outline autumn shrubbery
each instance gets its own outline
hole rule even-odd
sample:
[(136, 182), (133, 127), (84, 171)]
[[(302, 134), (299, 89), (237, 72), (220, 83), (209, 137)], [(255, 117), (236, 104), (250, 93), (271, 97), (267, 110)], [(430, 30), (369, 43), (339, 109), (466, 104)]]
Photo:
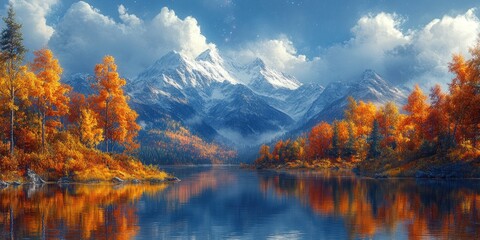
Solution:
[(68, 133), (59, 133), (55, 141), (49, 145), (48, 153), (31, 152), (27, 153), (21, 150), (17, 150), (14, 159), (8, 156), (4, 156), (0, 164), (0, 171), (3, 175), (2, 180), (21, 180), (25, 174), (26, 169), (30, 168), (49, 181), (55, 181), (62, 177), (68, 177), (75, 181), (82, 182), (95, 180), (102, 181), (108, 181), (115, 177), (119, 177), (125, 180), (140, 179), (138, 180), (163, 179), (168, 175), (154, 166), (146, 166), (136, 159), (125, 154), (106, 154), (99, 150), (87, 147), (80, 142), (78, 138)]

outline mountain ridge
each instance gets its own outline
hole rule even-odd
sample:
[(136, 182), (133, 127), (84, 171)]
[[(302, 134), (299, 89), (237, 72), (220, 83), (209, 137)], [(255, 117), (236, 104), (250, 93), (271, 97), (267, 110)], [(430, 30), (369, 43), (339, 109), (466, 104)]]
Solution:
[[(358, 100), (371, 101), (378, 105), (391, 101), (402, 104), (406, 98), (405, 92), (389, 83), (373, 70), (366, 69), (357, 82), (332, 82), (326, 86), (313, 83), (302, 83), (294, 77), (270, 68), (259, 58), (242, 65), (231, 60), (225, 60), (216, 49), (208, 49), (194, 58), (190, 58), (178, 52), (172, 51), (164, 55), (131, 80), (129, 78), (126, 90), (130, 97), (132, 106), (139, 114), (139, 120), (146, 130), (158, 128), (165, 119), (173, 119), (208, 141), (216, 141), (235, 146), (254, 146), (272, 139), (282, 134), (304, 132), (320, 121), (331, 121), (342, 117), (347, 97), (351, 96)], [(87, 91), (85, 85), (77, 84), (78, 88), (82, 91)], [(83, 75), (72, 76), (78, 81)]]

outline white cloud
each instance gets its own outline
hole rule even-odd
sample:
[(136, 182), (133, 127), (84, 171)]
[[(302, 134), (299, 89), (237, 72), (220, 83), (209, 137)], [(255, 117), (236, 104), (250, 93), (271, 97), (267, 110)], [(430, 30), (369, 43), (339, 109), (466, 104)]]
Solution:
[[(316, 81), (322, 83), (340, 80), (357, 80), (365, 69), (374, 69), (390, 81), (398, 83), (419, 82), (428, 87), (433, 82), (449, 82), (452, 76), (448, 72), (448, 63), (454, 53), (468, 54), (468, 50), (475, 42), (480, 32), (480, 22), (473, 8), (464, 13), (454, 16), (446, 15), (416, 29), (401, 29), (405, 19), (394, 13), (369, 14), (361, 17), (351, 29), (352, 37), (344, 42), (320, 49), (318, 55), (309, 58), (298, 52), (293, 42), (285, 36), (272, 39), (256, 40), (225, 52), (245, 62), (258, 57), (262, 58), (268, 66), (295, 76), (300, 80), (306, 82)], [(31, 50), (36, 50), (48, 44), (60, 59), (64, 68), (72, 73), (79, 72), (91, 72), (104, 55), (110, 54), (116, 57), (120, 72), (132, 77), (169, 51), (175, 50), (193, 58), (208, 48), (216, 48), (214, 44), (208, 42), (195, 18), (191, 17), (180, 19), (172, 9), (164, 8), (152, 19), (142, 19), (131, 13), (122, 5), (118, 5), (118, 21), (102, 13), (87, 3), (82, 1), (72, 4), (65, 14), (54, 27), (47, 24), (46, 19), (59, 0), (9, 0), (16, 10), (18, 19), (23, 25), (25, 44)], [(220, 0), (228, 5), (230, 1)]]
[(148, 39), (150, 40), (150, 44), (163, 44), (165, 48), (179, 51), (188, 56), (195, 57), (208, 48), (213, 48), (216, 46), (211, 43), (207, 43), (206, 37), (202, 35), (200, 27), (195, 18), (189, 16), (182, 20), (176, 16), (174, 11), (164, 7), (161, 11), (152, 21), (149, 26), (149, 34)]
[(239, 60), (244, 64), (257, 58), (261, 58), (268, 66), (280, 71), (290, 74), (304, 81), (313, 81), (313, 77), (318, 74), (318, 70), (315, 65), (318, 65), (320, 59), (316, 58), (310, 60), (304, 55), (298, 54), (296, 49), (291, 41), (286, 36), (282, 36), (278, 39), (262, 40), (246, 44), (242, 49), (231, 50), (226, 53), (232, 58)]
[(351, 30), (353, 35), (351, 39), (344, 43), (335, 45), (326, 49), (322, 56), (325, 66), (322, 76), (328, 78), (323, 81), (352, 80), (357, 80), (362, 72), (366, 69), (373, 69), (380, 72), (385, 72), (386, 68), (385, 63), (390, 56), (395, 53), (396, 49), (409, 43), (411, 36), (403, 33), (400, 29), (403, 19), (395, 14), (390, 14), (382, 12), (374, 16), (370, 14), (362, 17), (358, 20), (356, 25)]
[(133, 26), (142, 24), (142, 20), (137, 17), (136, 15), (128, 13), (126, 8), (122, 5), (119, 5), (118, 10), (119, 16), (122, 21), (126, 24), (129, 25), (133, 25)]
[(23, 32), (24, 42), (25, 46), (30, 50), (37, 50), (41, 48), (46, 46), (50, 38), (54, 32), (54, 28), (47, 24), (46, 17), (51, 12), (53, 7), (60, 1), (57, 0), (10, 0), (9, 2), (13, 7), (16, 13), (17, 21), (23, 25), (22, 32)]
[(448, 64), (451, 60), (453, 54), (461, 54), (465, 56), (469, 56), (469, 48), (473, 47), (480, 33), (480, 20), (476, 17), (474, 9), (470, 9), (466, 13), (458, 15), (454, 17), (450, 16), (444, 16), (440, 19), (434, 19), (418, 32), (411, 43), (415, 53), (415, 63), (418, 70), (419, 74), (412, 79), (411, 82), (422, 82), (427, 86), (441, 79), (444, 83), (449, 81), (453, 77), (448, 71)]
[(353, 36), (351, 39), (343, 43), (332, 46), (324, 50), (322, 54), (310, 60), (304, 55), (298, 54), (294, 44), (287, 38), (283, 36), (277, 39), (259, 41), (248, 44), (243, 48), (239, 50), (234, 50), (233, 54), (241, 56), (241, 59), (253, 60), (257, 56), (264, 60), (267, 65), (278, 70), (286, 72), (295, 76), (300, 80), (304, 82), (311, 82), (315, 81), (325, 83), (338, 80), (350, 80), (358, 76), (367, 68), (380, 69), (386, 55), (387, 55), (396, 48), (409, 42), (410, 36), (404, 34), (398, 29), (403, 20), (394, 14), (381, 13), (375, 16), (370, 15), (360, 18), (355, 26), (351, 29)]
[(322, 49), (318, 56), (312, 60), (308, 60), (304, 55), (298, 54), (293, 43), (284, 36), (278, 39), (258, 41), (248, 44), (243, 48), (231, 51), (243, 59), (252, 59), (257, 56), (263, 59), (269, 66), (294, 75), (304, 82), (315, 81), (326, 84), (331, 81), (352, 81), (359, 80), (362, 72), (366, 69), (373, 69), (383, 75), (386, 79), (399, 84), (406, 84), (419, 83), (426, 88), (435, 83), (445, 84), (451, 80), (452, 76), (448, 71), (448, 64), (451, 60), (453, 54), (460, 53), (468, 56), (468, 49), (474, 45), (480, 33), (480, 20), (476, 16), (473, 8), (463, 14), (452, 16), (445, 15), (440, 19), (435, 19), (419, 29), (402, 30), (401, 27), (405, 20), (398, 15), (381, 12), (375, 15), (369, 14), (360, 18), (351, 30), (352, 38), (347, 41)]
[(130, 77), (134, 77), (137, 73), (171, 50), (176, 50), (190, 57), (195, 57), (208, 48), (215, 48), (213, 44), (207, 42), (206, 38), (202, 34), (197, 21), (191, 17), (180, 19), (174, 11), (164, 7), (151, 21), (145, 21), (132, 14), (122, 5), (117, 8), (121, 22), (117, 22), (85, 2), (81, 1), (72, 5), (56, 26), (56, 30), (50, 41), (49, 45), (59, 57), (62, 63), (71, 73), (80, 72), (91, 72), (95, 64), (101, 61), (103, 56), (108, 54), (115, 56), (120, 72)]
[(374, 16), (370, 15), (361, 17), (357, 22), (357, 23), (351, 30), (354, 35), (349, 44), (356, 47), (360, 46), (364, 47), (368, 47), (370, 51), (388, 51), (400, 45), (406, 44), (409, 40), (409, 36), (404, 35), (399, 28), (403, 21), (404, 20), (395, 14), (390, 14), (382, 12)]

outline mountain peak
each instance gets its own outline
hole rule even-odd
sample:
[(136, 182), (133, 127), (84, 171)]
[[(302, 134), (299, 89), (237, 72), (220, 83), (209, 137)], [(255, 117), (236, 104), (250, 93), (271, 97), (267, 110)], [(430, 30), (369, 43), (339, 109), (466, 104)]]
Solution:
[(218, 52), (218, 50), (209, 48), (196, 57), (195, 61), (205, 61), (213, 63), (220, 63), (222, 62), (222, 58), (220, 56)]
[(378, 73), (371, 69), (366, 69), (363, 73), (363, 79), (374, 78), (380, 78), (380, 75), (379, 77)]
[(185, 65), (187, 61), (187, 57), (180, 53), (180, 52), (175, 51), (171, 51), (166, 54), (156, 61), (154, 65), (163, 69), (170, 68), (175, 68), (182, 65)]
[(248, 66), (249, 69), (257, 67), (261, 69), (265, 69), (266, 67), (266, 66), (265, 62), (261, 59), (257, 57), (256, 59), (251, 62)]
[(378, 73), (371, 69), (368, 69), (363, 72), (361, 83), (362, 84), (366, 84), (383, 85), (388, 85), (388, 84)]

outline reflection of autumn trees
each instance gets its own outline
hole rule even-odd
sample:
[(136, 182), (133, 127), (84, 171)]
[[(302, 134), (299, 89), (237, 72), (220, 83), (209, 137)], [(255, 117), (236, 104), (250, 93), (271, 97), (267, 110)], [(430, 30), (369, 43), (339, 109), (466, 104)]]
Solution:
[[(69, 239), (130, 239), (134, 237), (139, 229), (137, 225), (138, 221), (134, 204), (143, 194), (154, 195), (160, 192), (166, 188), (167, 184), (151, 185), (126, 185), (122, 186), (104, 185), (78, 185), (63, 187), (49, 185), (33, 191), (26, 188), (8, 188), (0, 191), (0, 231), (9, 235), (0, 235), (0, 239), (9, 236), (11, 232), (15, 238), (34, 238), (39, 237)], [(13, 233), (10, 229), (13, 224)]]
[(359, 179), (340, 177), (326, 177), (322, 176), (298, 178), (288, 174), (280, 174), (269, 177), (264, 175), (260, 182), (260, 189), (265, 192), (273, 191), (280, 196), (294, 196), (317, 213), (322, 215), (340, 217), (345, 220), (346, 228), (352, 238), (365, 237), (371, 237), (380, 232), (393, 232), (400, 227), (405, 228), (408, 233), (409, 239), (423, 239), (427, 236), (433, 236), (446, 239), (453, 236), (457, 239), (474, 239), (480, 236), (480, 195), (478, 189), (463, 187), (449, 188), (449, 186), (439, 186), (437, 182), (433, 183), (423, 182), (419, 183), (407, 180), (395, 180), (381, 181), (369, 179)]
[(177, 202), (180, 204), (188, 203), (191, 198), (198, 196), (208, 190), (215, 189), (221, 185), (230, 183), (234, 181), (234, 176), (227, 173), (229, 172), (219, 170), (215, 168), (208, 171), (199, 173), (185, 179), (178, 183), (176, 183), (176, 187), (170, 189), (166, 195), (169, 202)]

